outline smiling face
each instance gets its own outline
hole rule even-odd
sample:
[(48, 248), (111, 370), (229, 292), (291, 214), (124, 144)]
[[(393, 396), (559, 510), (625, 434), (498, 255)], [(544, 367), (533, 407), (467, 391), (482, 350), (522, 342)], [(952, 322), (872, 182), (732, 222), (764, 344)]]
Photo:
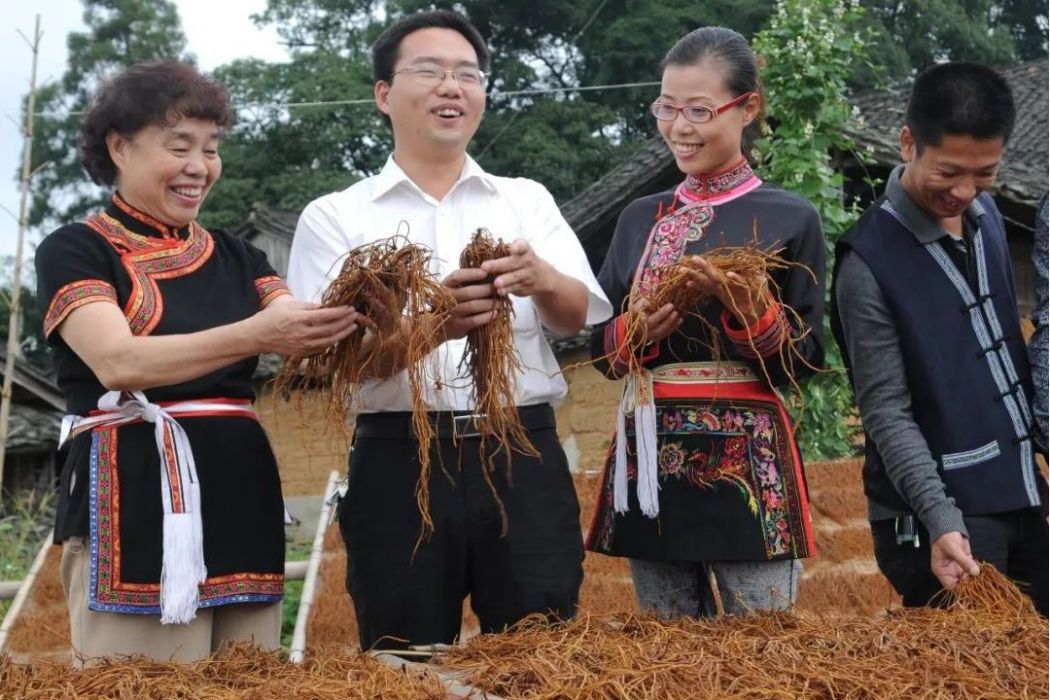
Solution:
[[(681, 112), (671, 121), (657, 121), (657, 127), (674, 156), (679, 169), (684, 173), (692, 175), (712, 175), (728, 170), (737, 164), (742, 157), (741, 145), (744, 128), (758, 116), (761, 98), (756, 94), (737, 106), (731, 107), (708, 122), (700, 124), (688, 121)], [(727, 88), (724, 65), (717, 61), (706, 60), (697, 65), (670, 65), (665, 68), (662, 76), (660, 100), (680, 106), (694, 104), (716, 109), (737, 97)]]
[(920, 152), (909, 129), (905, 125), (900, 136), (901, 156), (906, 165), (902, 178), (902, 184), (915, 202), (938, 221), (951, 221), (961, 216), (977, 195), (993, 186), (1005, 146), (1004, 138), (976, 139), (969, 135), (945, 134), (938, 145), (926, 144)]
[(128, 139), (114, 132), (106, 138), (110, 156), (117, 169), (116, 188), (128, 203), (142, 212), (169, 226), (182, 227), (195, 220), (205, 199), (221, 173), (221, 159), (218, 154), (219, 130), (215, 123), (198, 119), (182, 118), (170, 126), (154, 124), (146, 126)]
[(483, 85), (461, 85), (448, 73), (437, 86), (427, 84), (406, 68), (427, 66), (449, 71), (466, 67), (478, 69), (478, 58), (474, 49), (464, 36), (457, 31), (441, 28), (425, 28), (408, 34), (401, 42), (392, 80), (376, 82), (375, 95), (378, 108), (390, 118), (396, 149), (427, 153), (433, 151), (463, 153), (476, 132), (484, 112), (486, 97)]

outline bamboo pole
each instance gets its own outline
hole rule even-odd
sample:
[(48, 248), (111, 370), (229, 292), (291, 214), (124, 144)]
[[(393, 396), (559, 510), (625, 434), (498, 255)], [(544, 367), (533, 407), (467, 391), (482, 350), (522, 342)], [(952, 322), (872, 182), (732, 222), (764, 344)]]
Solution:
[(33, 586), (35, 579), (45, 560), (50, 549), (53, 545), (53, 532), (49, 532), (32, 564), (26, 577), (22, 582), (19, 590), (10, 608), (0, 624), (0, 655), (3, 651), (9, 635), (15, 624), (22, 609), (28, 598)]
[(32, 42), (22, 35), (30, 46), (32, 53), (32, 64), (25, 122), (20, 200), (15, 259), (9, 315), (9, 326), (3, 384), (0, 393), (0, 496), (2, 496), (4, 471), (11, 405), (12, 387), (15, 361), (19, 353), (19, 323), (21, 307), (21, 271), (26, 225), (26, 213), (30, 182), (34, 173), (31, 169), (32, 147), (35, 116), (36, 80), (41, 34), (39, 13), (37, 14)]
[(300, 599), (294, 631), (289, 650), (289, 660), (295, 663), (301, 663), (305, 655), (306, 641), (306, 630), (315, 593), (320, 565), (324, 552), (324, 540), (334, 497), (340, 476), (334, 469), (330, 474), (326, 488), (323, 503), (317, 523), (317, 528)]

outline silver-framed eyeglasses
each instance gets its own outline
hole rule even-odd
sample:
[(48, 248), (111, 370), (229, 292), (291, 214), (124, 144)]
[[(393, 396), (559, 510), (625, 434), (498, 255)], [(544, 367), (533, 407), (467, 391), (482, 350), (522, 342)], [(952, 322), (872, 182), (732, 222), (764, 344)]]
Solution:
[(664, 121), (674, 121), (680, 112), (691, 123), (703, 123), (710, 122), (719, 114), (745, 101), (756, 93), (752, 92), (747, 92), (715, 108), (711, 108), (703, 105), (678, 105), (658, 99), (650, 105), (650, 111), (657, 120)]
[(444, 82), (447, 76), (451, 75), (454, 81), (462, 88), (481, 88), (485, 86), (487, 77), (485, 73), (476, 67), (464, 66), (449, 70), (435, 64), (416, 64), (394, 71), (392, 75), (396, 75), (400, 73), (409, 73), (417, 83), (431, 87), (435, 87)]

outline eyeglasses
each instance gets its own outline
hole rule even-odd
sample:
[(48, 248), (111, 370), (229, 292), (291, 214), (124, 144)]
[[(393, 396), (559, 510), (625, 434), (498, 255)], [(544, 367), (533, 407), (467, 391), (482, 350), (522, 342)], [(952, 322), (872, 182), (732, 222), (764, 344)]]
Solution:
[(756, 93), (752, 92), (747, 92), (731, 100), (716, 108), (712, 108), (702, 105), (687, 105), (681, 106), (658, 100), (650, 105), (650, 111), (657, 120), (664, 121), (674, 121), (680, 112), (691, 123), (703, 123), (710, 122), (719, 114), (745, 101)]
[(446, 70), (436, 64), (418, 64), (394, 71), (392, 75), (396, 75), (400, 73), (410, 73), (418, 84), (435, 87), (443, 83), (448, 75), (452, 76), (454, 81), (462, 88), (480, 88), (485, 86), (487, 77), (483, 71), (473, 67), (461, 67), (451, 70)]

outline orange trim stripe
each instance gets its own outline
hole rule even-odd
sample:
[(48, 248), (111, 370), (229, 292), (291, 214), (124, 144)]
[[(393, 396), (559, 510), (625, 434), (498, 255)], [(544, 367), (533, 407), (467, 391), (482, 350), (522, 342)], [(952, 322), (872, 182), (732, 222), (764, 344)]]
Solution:
[(50, 336), (53, 331), (65, 320), (72, 311), (87, 304), (103, 301), (118, 304), (116, 289), (106, 281), (95, 279), (87, 279), (70, 283), (60, 288), (52, 298), (43, 322), (43, 327), (45, 338)]

